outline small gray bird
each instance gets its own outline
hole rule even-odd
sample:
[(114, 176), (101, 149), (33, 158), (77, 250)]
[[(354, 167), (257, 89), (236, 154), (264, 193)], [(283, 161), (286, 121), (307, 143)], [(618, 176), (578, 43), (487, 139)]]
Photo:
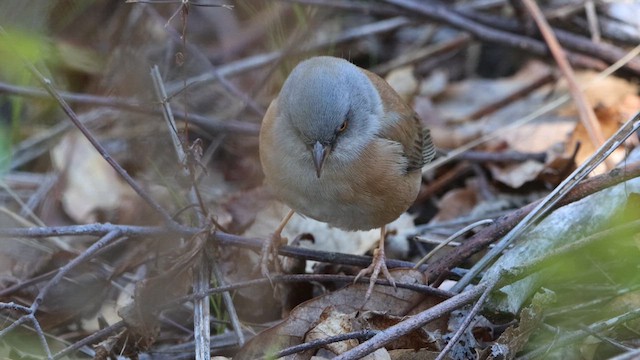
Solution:
[[(368, 300), (380, 270), (395, 285), (386, 267), (384, 249), (385, 226), (406, 211), (416, 198), (420, 187), (422, 166), (434, 159), (435, 149), (428, 131), (423, 128), (417, 115), (382, 78), (343, 59), (325, 56), (309, 58), (297, 65), (285, 82), (278, 97), (271, 103), (263, 120), (260, 135), (260, 156), (267, 183), (278, 198), (298, 213), (345, 230), (360, 230), (381, 229), (380, 243), (371, 265), (357, 275), (371, 274), (370, 285), (366, 296)], [(276, 238), (288, 220), (289, 215), (274, 234)]]

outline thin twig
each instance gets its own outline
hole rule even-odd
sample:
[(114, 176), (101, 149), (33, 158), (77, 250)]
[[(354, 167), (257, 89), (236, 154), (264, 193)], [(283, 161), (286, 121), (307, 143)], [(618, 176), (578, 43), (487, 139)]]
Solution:
[[(297, 54), (316, 51), (321, 49), (357, 39), (362, 37), (366, 37), (395, 30), (410, 23), (412, 21), (404, 17), (396, 17), (352, 28), (346, 30), (335, 38), (323, 39), (317, 42), (293, 49), (293, 53)], [(267, 65), (281, 58), (284, 52), (280, 51), (274, 51), (268, 53), (257, 55), (225, 64), (219, 67), (213, 72), (209, 72), (190, 78), (186, 80), (186, 86), (205, 84), (209, 82), (216, 81), (219, 77), (226, 78), (237, 75), (246, 73), (251, 70)], [(182, 81), (176, 81), (166, 85), (169, 92), (174, 92), (185, 86)]]
[[(63, 91), (59, 91), (60, 96), (69, 103), (76, 103), (106, 107), (129, 111), (137, 113), (159, 116), (162, 112), (153, 108), (149, 105), (140, 103), (127, 98), (115, 97), (107, 97), (95, 95), (83, 94)], [(206, 131), (213, 133), (231, 133), (243, 135), (257, 135), (259, 131), (259, 124), (234, 120), (222, 120), (193, 113), (185, 114), (178, 112), (173, 115), (178, 119), (184, 121), (188, 121)], [(0, 82), (0, 92), (4, 92), (17, 95), (34, 98), (50, 98), (50, 95), (45, 91), (38, 89), (28, 87), (24, 87)]]
[[(182, 175), (190, 178), (193, 182), (189, 193), (190, 199), (198, 201), (201, 211), (196, 212), (200, 228), (206, 227), (207, 210), (195, 182), (196, 177), (195, 170), (199, 159), (195, 158), (193, 153), (188, 156), (185, 150), (186, 146), (179, 137), (170, 102), (161, 76), (157, 66), (152, 66), (151, 75), (156, 93), (162, 107), (164, 118), (179, 162), (182, 166)], [(210, 297), (203, 297), (194, 300), (193, 322), (195, 347), (195, 356), (197, 360), (210, 359), (210, 337), (211, 331), (210, 320)], [(204, 251), (198, 258), (194, 271), (193, 285), (193, 291), (197, 293), (206, 290), (210, 283), (210, 268)], [(182, 47), (186, 47), (186, 35), (183, 28), (182, 39)], [(185, 3), (178, 9), (184, 16), (187, 9)], [(204, 237), (204, 233), (200, 232), (194, 237)]]
[(309, 342), (297, 345), (281, 350), (272, 355), (267, 358), (261, 358), (264, 359), (275, 359), (291, 355), (305, 351), (317, 349), (326, 345), (342, 341), (354, 339), (363, 340), (369, 339), (379, 333), (379, 331), (371, 330), (360, 330), (362, 331), (350, 332), (314, 340)]
[(53, 358), (55, 360), (59, 359), (68, 355), (84, 346), (92, 344), (99, 340), (100, 340), (125, 327), (126, 325), (124, 321), (120, 321), (103, 329), (97, 331), (81, 340), (77, 341), (71, 345), (63, 349), (54, 355)]
[[(591, 105), (589, 103), (577, 82), (573, 69), (567, 59), (565, 52), (560, 45), (553, 31), (550, 27), (537, 4), (532, 0), (523, 0), (523, 2), (536, 23), (552, 54), (560, 70), (566, 79), (568, 84), (569, 90), (577, 106), (580, 120), (587, 132), (595, 148), (601, 147), (605, 141), (600, 124)], [(608, 164), (609, 168), (613, 168), (613, 164)]]
[[(187, 157), (184, 150), (184, 145), (178, 135), (178, 131), (169, 100), (164, 87), (162, 78), (157, 65), (151, 67), (151, 76), (156, 94), (162, 109), (163, 116), (167, 125), (168, 131), (171, 138), (174, 150), (176, 153), (179, 163), (184, 165), (187, 161)], [(188, 176), (186, 168), (183, 166), (183, 175)]]
[(470, 43), (471, 37), (466, 34), (461, 34), (452, 39), (437, 43), (406, 53), (402, 53), (396, 58), (388, 62), (376, 66), (369, 69), (371, 71), (378, 74), (384, 74), (399, 67), (418, 62), (422, 60), (455, 51), (463, 48)]
[[(184, 49), (199, 59), (201, 63), (208, 65), (211, 73), (215, 75), (215, 80), (223, 86), (229, 94), (239, 99), (257, 114), (261, 117), (264, 115), (264, 108), (234, 84), (220, 74), (198, 47), (189, 42), (186, 42), (184, 34), (180, 34), (171, 27), (165, 27), (165, 29), (170, 36), (172, 36), (175, 41), (180, 42)], [(145, 8), (145, 10), (150, 12), (158, 18), (162, 17), (155, 9), (149, 8)], [(178, 89), (174, 90), (179, 93), (182, 89)], [(186, 86), (187, 89), (190, 86)]]
[[(609, 43), (595, 43), (583, 36), (577, 35), (557, 27), (551, 27), (561, 45), (565, 48), (577, 52), (585, 54), (609, 63), (617, 62), (627, 51), (623, 48), (618, 47)], [(487, 13), (460, 9), (456, 9), (456, 12), (470, 19), (491, 27), (498, 28), (504, 31), (512, 33), (520, 33), (528, 31), (517, 21)], [(625, 68), (636, 74), (640, 74), (640, 59), (634, 59), (625, 64)], [(630, 43), (637, 46), (637, 41)]]
[(372, 338), (334, 358), (334, 360), (353, 360), (361, 358), (371, 353), (387, 344), (395, 339), (402, 337), (434, 320), (446, 315), (450, 312), (463, 306), (473, 301), (482, 295), (486, 289), (486, 284), (481, 284), (471, 289), (461, 293), (411, 317), (395, 325), (389, 327), (381, 331)]
[(592, 40), (593, 42), (597, 43), (601, 41), (601, 36), (599, 23), (594, 0), (586, 0), (585, 4), (584, 4)]
[(440, 353), (435, 360), (443, 360), (445, 357), (453, 348), (469, 326), (475, 317), (480, 311), (486, 300), (491, 292), (495, 287), (497, 283), (493, 282), (487, 284), (482, 294), (471, 309), (467, 313), (465, 318), (456, 330), (454, 334), (445, 347)]
[[(232, 300), (231, 293), (228, 291), (224, 291), (222, 295), (225, 306), (229, 315), (229, 319), (233, 330), (234, 330), (239, 346), (243, 346), (246, 340), (242, 329), (238, 315)], [(211, 264), (214, 276), (219, 286), (224, 286), (225, 284), (224, 278), (215, 260)]]
[(550, 70), (539, 75), (529, 83), (522, 87), (507, 95), (481, 107), (470, 114), (461, 119), (460, 122), (465, 122), (471, 120), (476, 120), (493, 113), (506, 106), (524, 97), (543, 86), (553, 81), (556, 78)]
[(413, 269), (417, 269), (436, 253), (441, 249), (459, 237), (465, 234), (469, 231), (479, 226), (491, 224), (495, 221), (491, 219), (484, 219), (466, 226), (456, 232), (445, 240), (441, 242), (433, 249), (416, 263)]

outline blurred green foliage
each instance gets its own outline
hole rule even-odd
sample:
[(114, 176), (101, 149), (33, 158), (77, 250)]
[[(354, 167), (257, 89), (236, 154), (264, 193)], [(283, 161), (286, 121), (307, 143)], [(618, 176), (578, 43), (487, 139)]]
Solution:
[[(3, 28), (0, 32), (0, 81), (19, 86), (34, 86), (34, 81), (25, 63), (38, 64), (46, 63), (50, 64), (55, 62), (51, 44), (43, 37), (35, 33), (16, 28)], [(11, 145), (19, 140), (21, 119), (24, 113), (25, 99), (20, 96), (0, 95), (0, 174), (8, 169), (11, 158)]]

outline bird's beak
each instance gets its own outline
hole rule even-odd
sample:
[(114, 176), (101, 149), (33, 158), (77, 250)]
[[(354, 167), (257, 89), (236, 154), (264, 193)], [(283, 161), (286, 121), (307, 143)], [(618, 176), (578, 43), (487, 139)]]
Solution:
[(312, 155), (313, 160), (316, 171), (317, 177), (320, 178), (323, 166), (328, 150), (326, 145), (322, 145), (318, 140), (313, 146)]

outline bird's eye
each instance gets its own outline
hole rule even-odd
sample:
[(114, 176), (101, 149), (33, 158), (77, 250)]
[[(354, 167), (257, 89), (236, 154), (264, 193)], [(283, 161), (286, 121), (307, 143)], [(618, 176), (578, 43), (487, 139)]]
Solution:
[(346, 120), (338, 127), (337, 131), (340, 132), (341, 132), (345, 131), (348, 125), (348, 120)]

